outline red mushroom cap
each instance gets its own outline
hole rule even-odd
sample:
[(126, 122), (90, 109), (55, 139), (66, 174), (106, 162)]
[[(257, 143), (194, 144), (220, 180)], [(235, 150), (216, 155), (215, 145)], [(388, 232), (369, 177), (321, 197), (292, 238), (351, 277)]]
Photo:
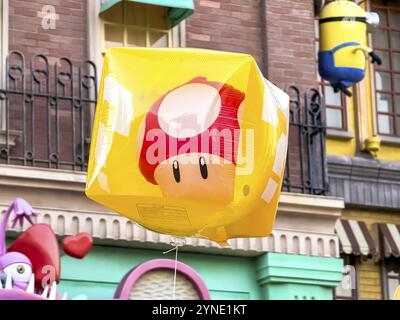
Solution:
[(29, 258), (32, 264), (32, 271), (35, 276), (36, 288), (41, 290), (41, 283), (44, 277), (49, 274), (49, 268), (51, 268), (55, 278), (50, 280), (59, 282), (60, 278), (60, 260), (58, 243), (54, 232), (48, 224), (35, 224), (20, 235), (8, 249), (7, 252), (18, 252), (24, 254)]
[[(193, 148), (187, 146), (197, 146), (196, 152), (200, 153), (216, 155), (231, 162), (236, 165), (240, 128), (238, 118), (238, 110), (246, 95), (230, 85), (217, 82), (212, 82), (203, 77), (198, 77), (168, 92), (156, 101), (147, 114), (145, 120), (145, 129), (142, 146), (140, 151), (139, 168), (146, 179), (153, 184), (157, 184), (154, 175), (155, 170), (161, 162), (177, 155), (194, 152)], [(164, 139), (165, 143), (156, 145), (164, 147), (156, 151), (156, 157), (150, 161), (148, 153), (150, 147), (160, 139)], [(181, 113), (180, 117), (174, 118), (170, 117), (173, 112)], [(200, 116), (189, 113), (192, 111), (196, 113), (201, 112)], [(174, 130), (174, 120), (177, 124)], [(230, 137), (225, 134), (230, 132)], [(165, 115), (167, 119), (159, 114)], [(167, 128), (171, 124), (171, 129)], [(186, 130), (187, 134), (182, 134)]]

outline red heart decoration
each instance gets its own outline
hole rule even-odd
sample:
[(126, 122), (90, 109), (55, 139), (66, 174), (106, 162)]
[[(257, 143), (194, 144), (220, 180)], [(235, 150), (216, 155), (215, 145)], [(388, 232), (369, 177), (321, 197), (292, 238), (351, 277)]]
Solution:
[(91, 249), (93, 245), (93, 240), (90, 234), (86, 233), (80, 233), (74, 236), (68, 236), (64, 238), (62, 242), (63, 246), (63, 249), (66, 254), (72, 257), (79, 259), (81, 259), (87, 255), (87, 254)]

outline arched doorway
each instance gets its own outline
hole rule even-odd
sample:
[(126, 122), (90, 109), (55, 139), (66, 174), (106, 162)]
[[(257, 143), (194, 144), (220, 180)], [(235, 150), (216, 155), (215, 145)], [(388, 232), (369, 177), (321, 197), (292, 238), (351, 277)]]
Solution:
[[(175, 260), (165, 259), (156, 259), (148, 261), (133, 268), (123, 278), (118, 287), (114, 297), (115, 299), (130, 300), (171, 300), (173, 296), (173, 284), (175, 264)], [(176, 300), (210, 300), (210, 295), (208, 289), (198, 273), (193, 269), (187, 265), (178, 261), (177, 266), (175, 297)]]

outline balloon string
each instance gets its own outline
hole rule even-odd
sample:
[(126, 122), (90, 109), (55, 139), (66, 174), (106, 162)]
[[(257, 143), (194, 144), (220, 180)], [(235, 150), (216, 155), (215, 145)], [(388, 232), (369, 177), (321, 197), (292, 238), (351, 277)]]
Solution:
[(173, 300), (175, 300), (176, 290), (176, 283), (177, 267), (178, 251), (179, 246), (176, 246), (175, 258), (174, 273), (173, 290)]
[[(174, 269), (173, 286), (172, 300), (175, 300), (176, 294), (176, 284), (177, 268), (178, 254), (178, 250), (179, 246), (177, 245), (171, 249), (167, 251), (163, 252), (163, 254), (167, 254), (175, 250), (175, 256)], [(172, 242), (171, 244), (173, 244)]]

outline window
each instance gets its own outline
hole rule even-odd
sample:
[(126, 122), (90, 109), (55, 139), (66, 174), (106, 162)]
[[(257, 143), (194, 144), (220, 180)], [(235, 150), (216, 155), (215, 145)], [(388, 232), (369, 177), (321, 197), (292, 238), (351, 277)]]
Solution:
[(396, 290), (399, 285), (400, 287), (400, 262), (396, 261), (396, 257), (391, 259), (386, 259), (385, 264), (385, 268), (384, 281), (386, 281), (386, 290), (385, 294), (387, 299), (393, 299)]
[(163, 46), (172, 47), (185, 47), (186, 43), (185, 32), (185, 20), (170, 29), (170, 20), (167, 16), (168, 8), (160, 6), (156, 6), (130, 1), (122, 1), (116, 4), (108, 10), (101, 12), (101, 6), (104, 0), (86, 0), (88, 22), (87, 25), (89, 38), (88, 47), (89, 59), (97, 65), (99, 71), (102, 71), (103, 57), (105, 50), (111, 46), (148, 46), (159, 47)]
[(383, 135), (400, 136), (400, 5), (394, 6), (395, 1), (374, 1), (371, 8), (380, 15), (380, 22), (379, 26), (372, 34), (372, 41), (375, 52), (382, 58), (383, 62), (381, 66), (375, 66), (375, 73), (376, 107), (377, 116), (378, 132)]
[(324, 95), (324, 99), (326, 111), (326, 119), (327, 127), (332, 129), (347, 130), (346, 107), (346, 99), (343, 93), (335, 93), (330, 85), (325, 81), (320, 81), (320, 85), (322, 94)]
[(113, 47), (173, 47), (173, 34), (167, 14), (168, 8), (160, 6), (151, 5), (133, 2), (127, 2), (123, 1), (107, 10), (101, 15), (104, 27), (104, 32), (103, 51), (108, 48)]
[[(317, 72), (321, 93), (323, 94), (326, 113), (326, 124), (328, 128), (338, 130), (347, 130), (347, 122), (346, 101), (346, 97), (342, 92), (335, 93), (333, 89), (327, 81), (323, 80)], [(315, 21), (315, 36), (316, 58), (317, 60), (318, 55), (319, 45), (319, 29), (318, 18)], [(316, 59), (317, 64), (319, 63)]]
[(355, 265), (355, 256), (346, 255), (342, 257), (344, 261), (343, 276), (342, 281), (334, 290), (334, 300), (358, 300), (357, 283), (357, 275)]

